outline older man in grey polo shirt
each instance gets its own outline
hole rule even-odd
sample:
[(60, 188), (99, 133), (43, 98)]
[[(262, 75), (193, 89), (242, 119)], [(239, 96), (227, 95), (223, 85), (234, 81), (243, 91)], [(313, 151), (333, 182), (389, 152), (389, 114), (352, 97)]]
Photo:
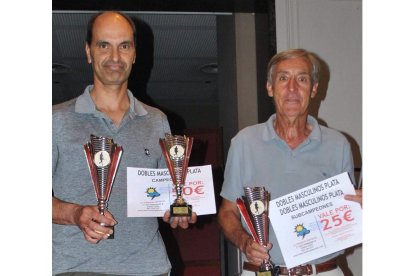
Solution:
[[(292, 49), (275, 55), (269, 62), (268, 69), (267, 91), (269, 96), (273, 98), (276, 112), (264, 123), (248, 127), (240, 131), (232, 140), (226, 165), (223, 187), (221, 193), (223, 200), (219, 212), (219, 222), (227, 239), (239, 248), (243, 253), (243, 259), (250, 264), (243, 272), (243, 276), (254, 275), (262, 261), (270, 258), (276, 265), (281, 267), (280, 275), (341, 275), (342, 273), (336, 264), (335, 257), (343, 252), (338, 252), (313, 261), (312, 263), (290, 269), (286, 268), (274, 231), (270, 228), (269, 243), (265, 247), (254, 241), (246, 231), (236, 204), (236, 199), (244, 194), (243, 186), (263, 186), (269, 191), (274, 199), (343, 172), (348, 172), (354, 181), (354, 166), (350, 146), (345, 137), (337, 131), (328, 128), (318, 124), (317, 120), (308, 114), (309, 102), (317, 94), (319, 66), (317, 58), (312, 54), (302, 49)], [(362, 203), (362, 195), (359, 191), (357, 196), (347, 198)]]

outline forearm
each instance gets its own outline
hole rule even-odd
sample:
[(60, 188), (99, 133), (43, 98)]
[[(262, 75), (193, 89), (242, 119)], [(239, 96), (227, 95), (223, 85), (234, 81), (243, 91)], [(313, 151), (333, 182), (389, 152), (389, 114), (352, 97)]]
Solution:
[(243, 229), (240, 219), (240, 216), (238, 216), (232, 211), (228, 210), (219, 212), (218, 218), (220, 226), (226, 239), (230, 241), (234, 245), (238, 248), (244, 253), (246, 249), (247, 241), (251, 239), (250, 235)]
[(70, 225), (74, 225), (76, 224), (75, 217), (76, 212), (78, 212), (80, 207), (79, 205), (63, 201), (53, 196), (52, 197), (52, 223), (59, 224)]

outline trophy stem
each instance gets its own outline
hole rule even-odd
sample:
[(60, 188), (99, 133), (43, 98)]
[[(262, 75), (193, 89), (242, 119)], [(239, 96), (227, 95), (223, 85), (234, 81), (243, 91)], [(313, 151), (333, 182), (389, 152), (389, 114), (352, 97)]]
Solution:
[(180, 185), (176, 185), (175, 187), (177, 196), (178, 197), (176, 198), (181, 200), (182, 196), (182, 187)]
[(175, 186), (176, 194), (177, 198), (176, 199), (178, 202), (182, 202), (183, 200), (182, 193), (182, 189), (181, 185), (177, 185)]
[(260, 266), (260, 271), (264, 272), (265, 271), (271, 271), (273, 270), (273, 266), (271, 262), (268, 260), (263, 260), (262, 264)]
[(187, 204), (182, 195), (182, 188), (184, 188), (180, 185), (176, 185), (175, 187), (176, 195), (176, 199), (174, 201), (175, 204), (182, 206), (187, 205)]
[(100, 214), (104, 215), (105, 209), (107, 209), (107, 202), (103, 199), (99, 199), (98, 202), (98, 209), (100, 213)]
[[(100, 214), (104, 215), (105, 211), (106, 210), (107, 210), (108, 205), (107, 201), (103, 199), (99, 199), (98, 202), (98, 209), (100, 213)], [(100, 223), (101, 226), (104, 226), (110, 228), (114, 231), (115, 230), (113, 226), (106, 225), (105, 223)], [(110, 239), (114, 239), (114, 232), (107, 238)]]

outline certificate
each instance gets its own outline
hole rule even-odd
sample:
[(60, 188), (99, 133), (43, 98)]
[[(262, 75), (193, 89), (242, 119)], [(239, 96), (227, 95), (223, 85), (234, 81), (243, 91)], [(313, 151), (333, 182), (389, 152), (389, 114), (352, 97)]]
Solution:
[[(162, 217), (167, 209), (168, 211), (176, 196), (174, 188), (168, 169), (152, 169), (127, 167), (127, 217)], [(204, 165), (206, 166), (188, 167), (185, 184), (183, 188), (183, 196), (187, 203), (192, 205), (193, 210), (197, 215), (216, 214), (216, 209), (214, 191), (214, 185), (212, 175), (211, 165)]]
[(345, 194), (355, 194), (355, 191), (347, 173), (345, 172), (289, 194), (270, 201), (269, 212), (269, 217), (274, 230), (284, 258), (287, 267), (289, 268), (306, 263), (313, 260), (358, 244), (362, 243), (362, 210), (359, 203), (343, 199)]

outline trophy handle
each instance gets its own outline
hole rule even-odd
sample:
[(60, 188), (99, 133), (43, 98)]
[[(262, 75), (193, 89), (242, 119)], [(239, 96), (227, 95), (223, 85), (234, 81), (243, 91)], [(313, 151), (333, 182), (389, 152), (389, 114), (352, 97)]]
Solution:
[(168, 153), (163, 142), (161, 138), (159, 140), (159, 144), (162, 150), (163, 155), (166, 162), (167, 167), (169, 171), (171, 177), (173, 181), (174, 184), (175, 182), (175, 175), (173, 171), (169, 168), (172, 168), (172, 163), (168, 155)]
[(90, 144), (88, 143), (84, 145), (84, 152), (87, 160), (89, 172), (90, 172), (91, 180), (93, 184), (95, 191), (96, 195), (100, 194), (99, 193), (96, 189), (97, 185), (96, 180), (98, 178), (97, 175), (96, 170), (94, 170), (93, 163), (93, 157), (92, 159)]
[(110, 195), (111, 190), (114, 182), (115, 177), (120, 161), (121, 157), (123, 153), (123, 149), (122, 146), (116, 146), (114, 150), (113, 159), (110, 165), (108, 179), (107, 181), (109, 181), (108, 185), (106, 185), (106, 189), (105, 194)]
[(238, 198), (236, 201), (238, 207), (240, 212), (241, 216), (247, 225), (251, 235), (252, 236), (254, 241), (258, 243), (260, 243), (259, 237), (258, 236), (255, 230), (252, 222), (249, 215), (247, 210), (242, 199)]

